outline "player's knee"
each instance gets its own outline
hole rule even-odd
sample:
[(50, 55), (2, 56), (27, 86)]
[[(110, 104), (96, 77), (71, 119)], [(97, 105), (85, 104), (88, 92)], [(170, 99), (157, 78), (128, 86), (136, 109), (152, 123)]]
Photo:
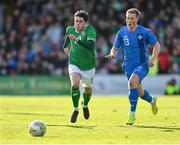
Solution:
[(75, 82), (72, 83), (72, 87), (77, 88), (79, 87), (79, 83), (75, 81)]
[(141, 97), (144, 95), (143, 91), (138, 91), (138, 96)]
[(80, 81), (79, 79), (73, 79), (72, 83), (71, 81), (73, 87), (75, 87), (75, 88), (79, 87)]
[(132, 80), (129, 80), (128, 85), (128, 86), (131, 90), (131, 88), (136, 88), (137, 86), (136, 82)]
[(84, 87), (84, 92), (86, 93), (90, 93), (88, 94), (92, 93), (92, 89), (89, 87)]

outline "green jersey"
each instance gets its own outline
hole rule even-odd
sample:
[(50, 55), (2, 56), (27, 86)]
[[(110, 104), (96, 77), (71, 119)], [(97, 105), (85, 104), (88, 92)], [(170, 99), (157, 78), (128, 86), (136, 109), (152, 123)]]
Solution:
[[(69, 62), (69, 64), (72, 64), (77, 66), (80, 70), (84, 71), (89, 70), (95, 68), (96, 63), (95, 52), (94, 47), (93, 49), (89, 49), (84, 47), (78, 43), (75, 42), (71, 39), (69, 39), (69, 41), (64, 43), (69, 43), (66, 45), (70, 45)], [(92, 26), (88, 25), (87, 25), (83, 31), (79, 32), (76, 31), (74, 26), (69, 26), (66, 30), (66, 36), (67, 38), (70, 34), (74, 34), (79, 40), (86, 41), (91, 40), (96, 41), (96, 32), (94, 28)]]

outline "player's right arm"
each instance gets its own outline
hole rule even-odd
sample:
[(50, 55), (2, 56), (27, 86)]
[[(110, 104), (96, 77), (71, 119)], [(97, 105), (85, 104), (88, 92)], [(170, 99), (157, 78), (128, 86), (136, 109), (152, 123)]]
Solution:
[(70, 44), (70, 39), (67, 35), (63, 46), (64, 51), (67, 56), (69, 56)]
[(121, 46), (121, 41), (120, 30), (116, 35), (116, 36), (113, 47), (112, 48), (109, 55), (106, 55), (105, 57), (110, 59), (114, 59), (116, 56), (116, 54), (118, 50)]
[(105, 56), (106, 58), (113, 59), (117, 56), (116, 55), (118, 49), (117, 48), (113, 46), (110, 52), (110, 54)]
[(69, 26), (66, 30), (66, 36), (63, 46), (64, 51), (67, 56), (69, 56), (70, 44), (70, 39), (68, 35), (68, 32)]

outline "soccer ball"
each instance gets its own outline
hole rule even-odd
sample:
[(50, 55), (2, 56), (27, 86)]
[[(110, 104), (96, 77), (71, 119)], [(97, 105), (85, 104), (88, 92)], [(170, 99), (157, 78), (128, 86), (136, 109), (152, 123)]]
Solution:
[(30, 134), (35, 137), (41, 137), (45, 135), (47, 127), (46, 129), (46, 125), (43, 121), (39, 120), (35, 120), (33, 121), (29, 124), (29, 125), (28, 129)]

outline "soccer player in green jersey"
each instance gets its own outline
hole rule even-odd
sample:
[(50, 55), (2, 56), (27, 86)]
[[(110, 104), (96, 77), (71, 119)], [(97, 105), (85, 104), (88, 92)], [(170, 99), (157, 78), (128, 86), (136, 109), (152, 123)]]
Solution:
[(96, 32), (94, 28), (88, 24), (88, 13), (82, 10), (78, 11), (74, 14), (74, 26), (71, 26), (67, 27), (66, 32), (66, 40), (65, 40), (63, 48), (64, 48), (64, 52), (69, 56), (69, 62), (68, 69), (71, 82), (71, 93), (74, 110), (71, 117), (71, 122), (74, 123), (76, 122), (79, 112), (79, 107), (80, 91), (79, 86), (80, 88), (80, 82), (82, 83), (83, 91), (83, 114), (85, 119), (89, 119), (90, 113), (89, 115), (89, 111), (88, 104), (91, 98), (92, 90), (92, 84), (95, 73), (95, 67), (96, 61), (95, 54), (95, 50)]

